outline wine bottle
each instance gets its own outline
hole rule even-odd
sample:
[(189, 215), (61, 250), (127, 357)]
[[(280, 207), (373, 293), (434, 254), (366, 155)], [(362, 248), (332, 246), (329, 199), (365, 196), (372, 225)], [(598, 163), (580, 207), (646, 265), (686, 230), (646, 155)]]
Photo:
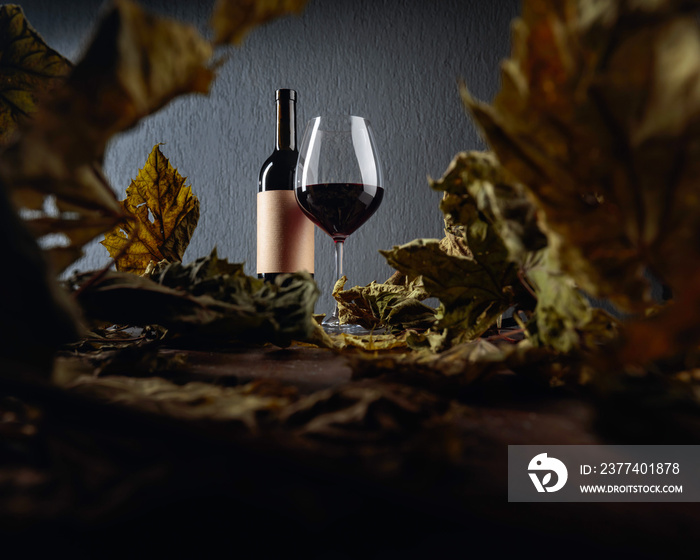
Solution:
[(272, 281), (279, 274), (306, 270), (313, 275), (314, 269), (314, 225), (303, 213), (296, 200), (294, 190), (294, 176), (298, 154), (296, 143), (296, 91), (289, 89), (278, 89), (276, 93), (276, 107), (277, 119), (274, 151), (263, 164), (259, 175), (257, 201), (257, 277)]

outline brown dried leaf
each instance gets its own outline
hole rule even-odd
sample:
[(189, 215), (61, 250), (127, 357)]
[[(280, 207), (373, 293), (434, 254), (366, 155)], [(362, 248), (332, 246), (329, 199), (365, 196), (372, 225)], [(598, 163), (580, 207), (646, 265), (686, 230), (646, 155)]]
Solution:
[(419, 376), (425, 379), (444, 380), (448, 379), (457, 384), (469, 384), (489, 373), (506, 369), (508, 357), (516, 350), (513, 344), (497, 345), (484, 339), (477, 339), (456, 345), (443, 352), (436, 353), (430, 348), (421, 348), (412, 352), (402, 353), (390, 352), (377, 355), (373, 353), (354, 353), (348, 355), (354, 374), (359, 377), (374, 377), (386, 373), (409, 379), (413, 376)]
[(385, 327), (395, 331), (402, 331), (406, 329), (427, 329), (435, 323), (435, 310), (421, 302), (429, 296), (419, 279), (401, 284), (381, 284), (373, 282), (364, 287), (356, 286), (347, 290), (342, 290), (348, 278), (344, 276), (337, 281), (332, 294), (338, 303), (339, 318), (341, 323), (356, 323), (370, 329)]
[(513, 305), (515, 295), (511, 287), (518, 283), (515, 267), (505, 261), (505, 255), (493, 251), (483, 259), (471, 259), (464, 257), (449, 255), (443, 251), (438, 239), (419, 239), (386, 251), (381, 251), (391, 266), (413, 278), (421, 276), (425, 287), (431, 297), (439, 297), (441, 305), (438, 315), (438, 328), (449, 328), (459, 332), (466, 339), (478, 337), (490, 327), (500, 315)]
[(625, 310), (642, 310), (654, 306), (644, 272), (647, 268), (671, 286), (679, 302), (651, 323), (633, 327), (628, 334), (637, 350), (630, 347), (626, 357), (639, 360), (670, 353), (700, 339), (697, 317), (700, 313), (700, 199), (697, 194), (700, 163), (700, 31), (695, 14), (700, 1), (615, 2), (526, 0), (522, 18), (514, 22), (512, 56), (502, 66), (502, 88), (492, 106), (475, 101), (464, 88), (462, 96), (503, 165), (530, 189), (546, 222), (549, 242), (561, 266), (591, 295), (610, 298)]
[(411, 433), (420, 425), (444, 411), (446, 405), (434, 394), (405, 385), (373, 383), (374, 384), (356, 383), (333, 389), (319, 391), (293, 404), (283, 411), (280, 418), (287, 426), (298, 427), (304, 436), (342, 442), (376, 442), (404, 436)]
[[(492, 155), (471, 152), (457, 154), (441, 179), (431, 182), (431, 188), (444, 192), (441, 209), (445, 215), (445, 240), (419, 239), (387, 251), (379, 251), (386, 257), (389, 264), (412, 279), (420, 276), (427, 295), (440, 299), (441, 306), (438, 312), (438, 329), (453, 329), (462, 341), (472, 339), (484, 333), (502, 313), (515, 304), (520, 293), (524, 291), (518, 277), (518, 265), (510, 255), (514, 234), (507, 235), (511, 228), (506, 223), (507, 217), (502, 215), (501, 209), (519, 206), (523, 195), (520, 186), (509, 183), (505, 173)], [(488, 194), (489, 190), (498, 190), (499, 198)], [(518, 238), (521, 247), (527, 243), (525, 239)]]
[(227, 43), (240, 44), (251, 29), (275, 18), (289, 14), (300, 14), (308, 0), (217, 0), (212, 14), (211, 25), (214, 30), (216, 44), (222, 44)]
[(344, 333), (332, 335), (332, 345), (328, 347), (338, 350), (349, 349), (361, 349), (371, 352), (389, 350), (402, 349), (407, 350), (409, 346), (407, 340), (415, 331), (408, 330), (396, 335), (386, 334), (351, 335)]
[(8, 146), (15, 137), (18, 127), (28, 121), (36, 111), (41, 98), (63, 82), (73, 66), (69, 61), (45, 44), (42, 38), (26, 19), (20, 6), (8, 4), (0, 7), (0, 74), (3, 78), (0, 82), (0, 149)]
[(316, 324), (311, 315), (318, 296), (318, 288), (309, 273), (297, 273), (280, 276), (274, 284), (243, 274), (243, 264), (229, 262), (219, 259), (215, 249), (211, 254), (186, 265), (171, 263), (160, 266), (151, 279), (133, 274), (111, 271), (94, 281), (90, 272), (72, 277), (70, 282), (78, 292), (77, 298), (87, 318), (134, 326), (161, 325), (179, 337), (206, 343), (241, 341), (257, 343), (270, 342), (279, 346), (289, 346), (293, 340), (306, 340), (313, 335)]
[(255, 430), (262, 416), (281, 409), (289, 404), (289, 400), (279, 396), (260, 396), (253, 393), (254, 385), (250, 384), (237, 387), (225, 387), (199, 382), (191, 382), (184, 385), (179, 385), (158, 377), (140, 378), (117, 376), (96, 377), (92, 376), (80, 376), (65, 388), (100, 400), (135, 408), (143, 411), (190, 421), (213, 421), (240, 424), (251, 430)]

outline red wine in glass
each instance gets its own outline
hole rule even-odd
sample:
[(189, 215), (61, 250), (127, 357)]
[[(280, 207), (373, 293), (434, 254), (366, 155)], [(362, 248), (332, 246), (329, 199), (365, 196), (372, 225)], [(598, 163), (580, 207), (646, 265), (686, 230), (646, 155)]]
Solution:
[(375, 212), (381, 203), (384, 195), (384, 190), (381, 186), (352, 183), (327, 183), (297, 187), (297, 201), (303, 212), (318, 226), (336, 241), (343, 240), (367, 221)]

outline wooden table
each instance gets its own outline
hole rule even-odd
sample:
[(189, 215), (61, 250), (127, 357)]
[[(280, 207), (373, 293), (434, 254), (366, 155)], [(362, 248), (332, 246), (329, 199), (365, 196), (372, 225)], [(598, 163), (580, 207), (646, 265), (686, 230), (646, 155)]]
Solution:
[[(695, 539), (700, 516), (698, 504), (511, 504), (507, 502), (507, 446), (511, 444), (576, 444), (623, 443), (605, 406), (579, 391), (534, 389), (516, 376), (503, 374), (459, 395), (439, 394), (434, 398), (451, 403), (439, 420), (421, 420), (374, 440), (370, 429), (365, 439), (330, 439), (307, 433), (300, 427), (249, 431), (214, 423), (185, 421), (99, 401), (51, 386), (4, 379), (0, 390), (41, 411), (36, 436), (15, 439), (22, 448), (0, 468), (0, 518), (5, 536), (28, 548), (52, 542), (80, 554), (103, 555), (106, 546), (111, 552), (147, 551), (160, 555), (192, 546), (199, 552), (221, 541), (230, 555), (252, 546), (258, 558), (301, 551), (311, 558), (467, 557), (473, 553), (505, 551), (522, 555), (527, 548), (559, 550), (567, 557), (618, 550), (639, 557)], [(172, 374), (174, 382), (199, 381), (237, 387), (252, 381), (271, 381), (305, 396), (370, 386), (403, 391), (395, 379), (355, 380), (348, 358), (325, 349), (298, 347), (285, 350), (267, 347), (214, 352), (163, 350), (164, 356), (185, 352), (188, 371)]]

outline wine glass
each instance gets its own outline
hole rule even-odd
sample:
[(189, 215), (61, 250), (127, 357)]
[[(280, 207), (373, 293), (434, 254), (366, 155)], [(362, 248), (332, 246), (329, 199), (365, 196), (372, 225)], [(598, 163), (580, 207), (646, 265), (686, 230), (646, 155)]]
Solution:
[[(346, 238), (367, 221), (375, 212), (381, 203), (384, 193), (382, 173), (372, 129), (368, 120), (358, 116), (328, 115), (313, 118), (307, 123), (299, 153), (295, 177), (295, 194), (300, 208), (312, 221), (333, 239), (335, 248), (336, 280), (342, 276), (344, 244)], [(340, 324), (338, 316), (337, 302), (332, 313), (321, 323), (326, 332), (358, 334), (370, 332), (358, 325)]]

